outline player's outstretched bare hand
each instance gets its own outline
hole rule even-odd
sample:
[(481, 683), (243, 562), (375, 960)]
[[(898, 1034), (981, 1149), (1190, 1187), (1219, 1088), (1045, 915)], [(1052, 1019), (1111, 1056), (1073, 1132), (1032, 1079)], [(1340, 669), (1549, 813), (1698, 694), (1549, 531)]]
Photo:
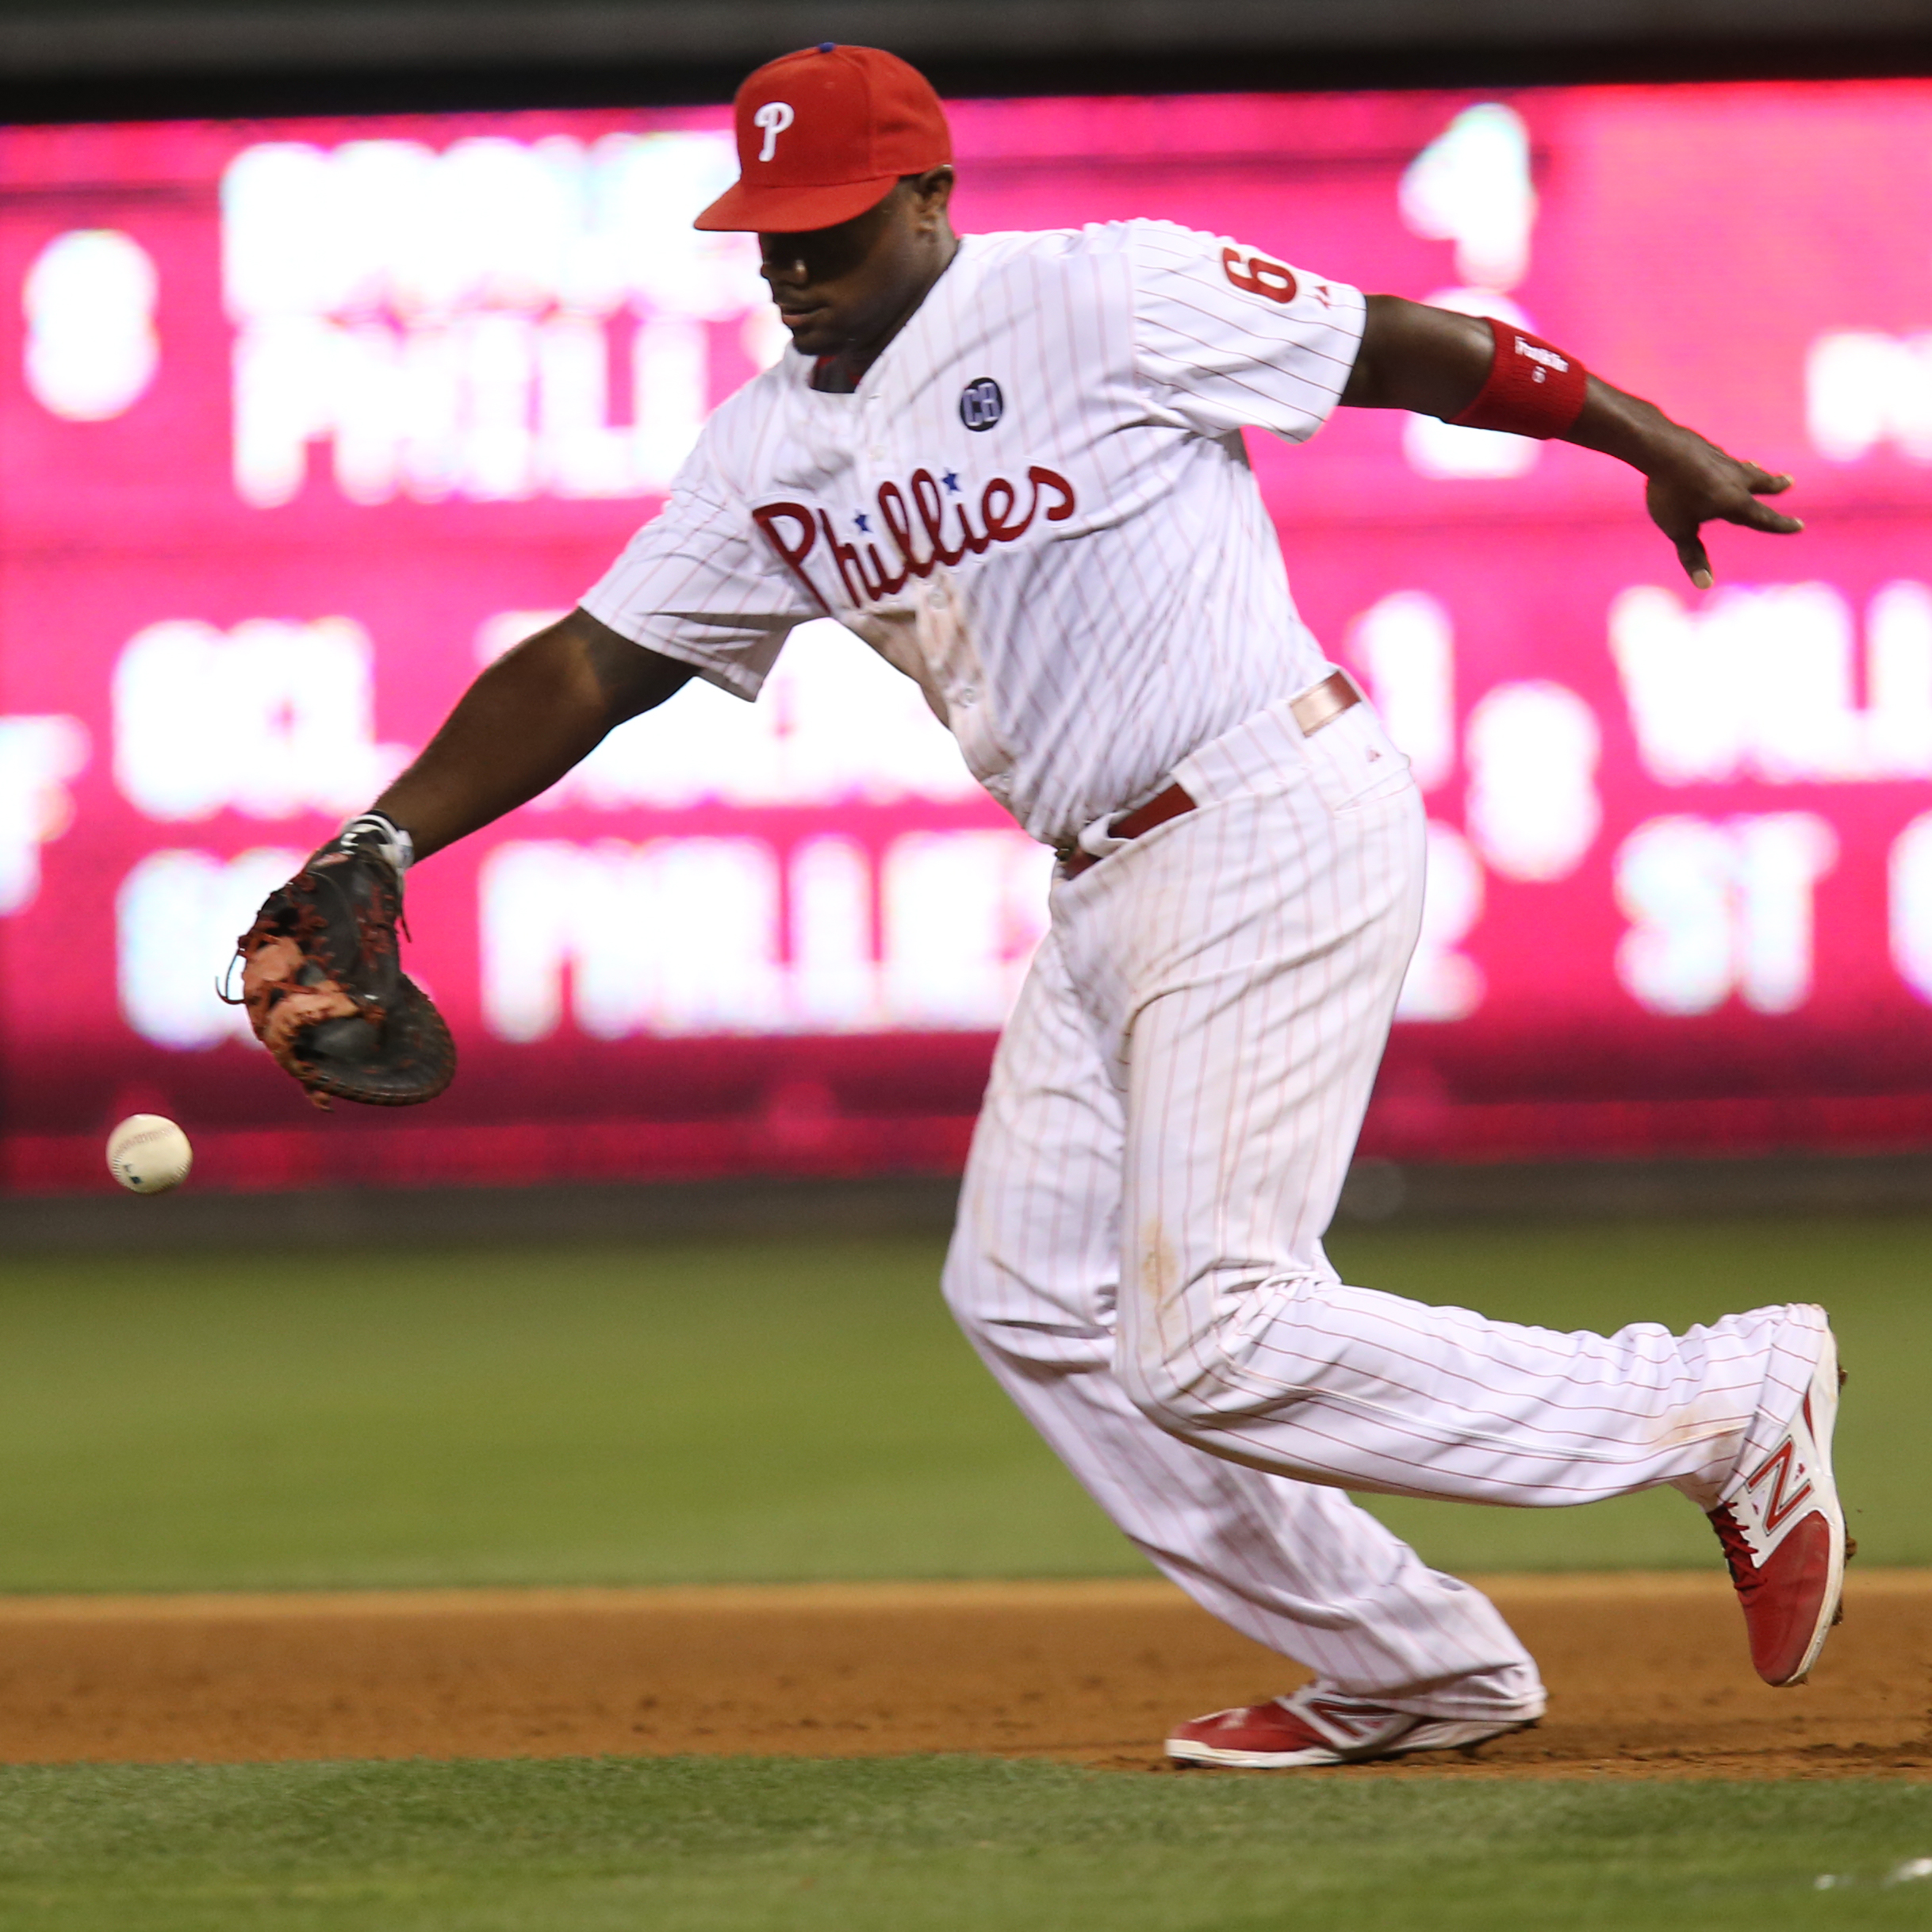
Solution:
[(1692, 431), (1682, 431), (1664, 461), (1649, 470), (1646, 498), (1649, 516), (1673, 545), (1683, 568), (1697, 588), (1708, 588), (1714, 580), (1708, 557), (1700, 532), (1703, 523), (1717, 519), (1770, 534), (1795, 535), (1804, 528), (1801, 520), (1777, 511), (1762, 499), (1782, 494), (1793, 485), (1789, 474), (1772, 474), (1754, 463), (1739, 461)]

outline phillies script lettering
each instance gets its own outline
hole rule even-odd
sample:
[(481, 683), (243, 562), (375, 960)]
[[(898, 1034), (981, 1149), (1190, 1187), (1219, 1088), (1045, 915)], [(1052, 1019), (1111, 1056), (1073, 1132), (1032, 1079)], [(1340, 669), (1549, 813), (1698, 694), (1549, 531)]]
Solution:
[(898, 593), (912, 577), (925, 579), (940, 566), (957, 565), (967, 554), (983, 554), (991, 546), (1018, 541), (1038, 519), (1048, 523), (1064, 523), (1073, 515), (1077, 500), (1071, 482), (1055, 471), (1035, 464), (1025, 473), (1030, 493), (1022, 512), (1019, 487), (1002, 476), (988, 480), (980, 494), (976, 526), (967, 499), (949, 502), (930, 470), (914, 471), (907, 492), (891, 480), (880, 485), (876, 493), (877, 513), (897, 553), (897, 567), (889, 564), (873, 541), (860, 545), (841, 540), (825, 510), (783, 501), (756, 507), (751, 513), (777, 555), (822, 609), (833, 608), (803, 568), (823, 537), (851, 606), (861, 607)]

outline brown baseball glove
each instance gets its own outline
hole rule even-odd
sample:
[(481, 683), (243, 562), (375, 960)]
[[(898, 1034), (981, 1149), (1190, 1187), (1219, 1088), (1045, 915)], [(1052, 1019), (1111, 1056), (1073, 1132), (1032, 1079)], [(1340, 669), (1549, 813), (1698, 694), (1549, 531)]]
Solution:
[(241, 996), (254, 1032), (318, 1107), (328, 1109), (332, 1098), (385, 1107), (432, 1100), (449, 1085), (455, 1069), (455, 1048), (447, 1026), (426, 994), (401, 971), (397, 930), (402, 914), (402, 857), (395, 827), (371, 814), (311, 856), (298, 873), (269, 897), (236, 946), (243, 966)]

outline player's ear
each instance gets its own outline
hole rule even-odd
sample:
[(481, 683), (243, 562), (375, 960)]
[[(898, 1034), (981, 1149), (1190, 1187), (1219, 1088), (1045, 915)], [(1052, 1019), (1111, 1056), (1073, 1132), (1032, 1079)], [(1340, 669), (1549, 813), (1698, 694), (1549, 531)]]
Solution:
[(915, 217), (921, 228), (930, 228), (945, 217), (956, 176), (950, 164), (945, 164), (906, 178), (914, 204)]

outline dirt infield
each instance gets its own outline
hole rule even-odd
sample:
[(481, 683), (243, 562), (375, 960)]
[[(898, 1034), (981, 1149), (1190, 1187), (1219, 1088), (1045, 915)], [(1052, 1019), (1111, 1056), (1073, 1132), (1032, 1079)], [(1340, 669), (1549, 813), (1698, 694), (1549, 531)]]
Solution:
[[(1290, 1688), (1298, 1673), (1212, 1620), (1163, 1582), (1123, 1581), (0, 1600), (0, 1762), (129, 1761), (698, 1753), (847, 1756), (946, 1750), (1152, 1769), (1168, 1720)], [(1461, 1776), (1932, 1777), (1932, 1572), (1875, 1571), (1853, 1581), (1846, 1623), (1809, 1686), (1773, 1692), (1750, 1672), (1738, 1611), (1722, 1577), (1668, 1574), (1485, 1579), (1484, 1583), (1542, 1662), (1553, 1694), (1551, 1715), (1537, 1731), (1491, 1745), (1476, 1760), (1423, 1761)], [(1399, 1764), (1348, 1776), (1413, 1776)]]

